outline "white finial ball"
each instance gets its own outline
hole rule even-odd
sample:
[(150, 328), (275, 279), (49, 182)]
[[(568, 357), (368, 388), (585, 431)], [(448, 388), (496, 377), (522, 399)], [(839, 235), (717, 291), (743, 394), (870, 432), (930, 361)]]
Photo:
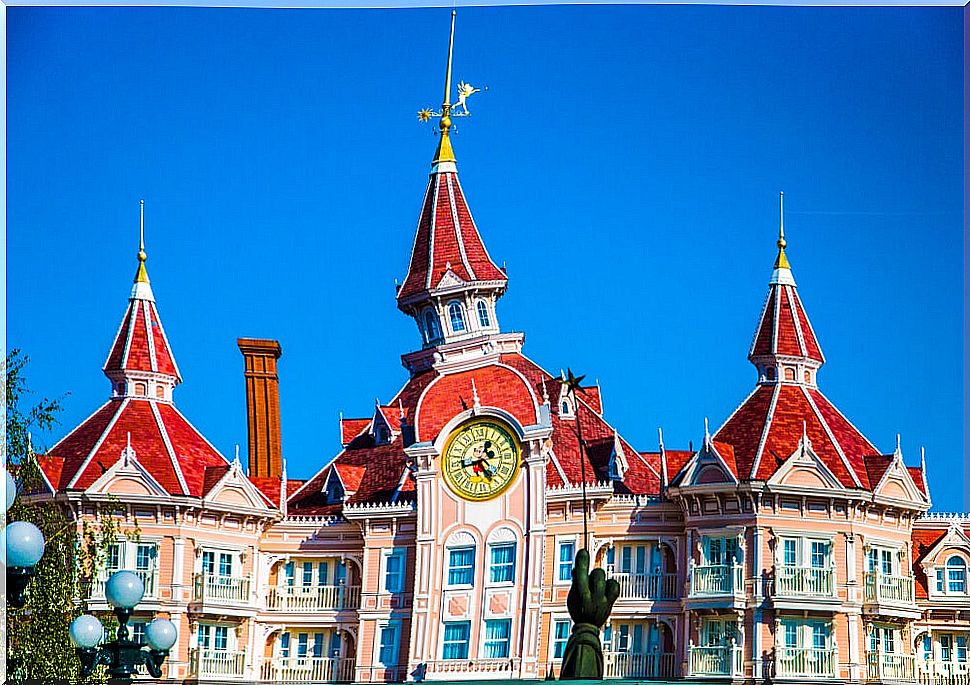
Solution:
[(90, 649), (95, 647), (103, 640), (104, 629), (102, 624), (95, 616), (88, 614), (83, 614), (75, 619), (70, 625), (69, 634), (72, 643), (78, 647)]
[(43, 555), (45, 547), (44, 538), (39, 528), (31, 523), (23, 521), (16, 521), (6, 525), (5, 534), (6, 564), (12, 568), (32, 568), (38, 563)]
[(105, 596), (109, 604), (116, 608), (131, 609), (140, 602), (145, 592), (144, 583), (133, 571), (118, 571), (109, 578), (105, 587)]
[(175, 626), (170, 620), (162, 618), (156, 618), (147, 625), (145, 630), (146, 640), (148, 644), (153, 650), (162, 651), (167, 651), (174, 645), (177, 639), (177, 631)]

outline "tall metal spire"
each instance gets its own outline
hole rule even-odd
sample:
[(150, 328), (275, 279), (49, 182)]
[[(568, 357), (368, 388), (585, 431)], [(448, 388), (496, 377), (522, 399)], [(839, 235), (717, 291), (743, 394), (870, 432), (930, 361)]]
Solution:
[(147, 255), (145, 251), (144, 236), (144, 199), (140, 200), (140, 235), (139, 250), (137, 256), (139, 264), (134, 281), (136, 283), (150, 283), (145, 264), (147, 259)]
[(456, 10), (452, 9), (451, 22), (444, 92), (441, 117), (439, 123), (441, 133), (438, 147), (433, 162), (456, 162), (449, 134), (452, 124), (450, 95), (451, 87), (454, 39), (456, 16)]
[(784, 192), (779, 192), (780, 202), (779, 239), (778, 237), (777, 246), (779, 251), (774, 266), (775, 269), (791, 269), (785, 251), (787, 244), (784, 234)]

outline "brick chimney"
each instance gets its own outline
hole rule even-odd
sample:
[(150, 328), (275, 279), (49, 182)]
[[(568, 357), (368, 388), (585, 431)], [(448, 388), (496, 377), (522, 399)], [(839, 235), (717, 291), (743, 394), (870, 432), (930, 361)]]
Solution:
[(237, 344), (244, 358), (247, 408), (249, 474), (254, 477), (282, 477), (282, 472), (279, 389), (277, 361), (281, 355), (281, 347), (278, 341), (265, 339), (239, 338)]

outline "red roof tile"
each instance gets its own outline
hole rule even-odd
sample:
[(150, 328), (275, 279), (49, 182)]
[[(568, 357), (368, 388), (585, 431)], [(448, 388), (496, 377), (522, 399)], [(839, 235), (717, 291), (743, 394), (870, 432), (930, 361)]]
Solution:
[(407, 276), (398, 293), (398, 301), (424, 291), (436, 288), (449, 269), (464, 282), (507, 280), (505, 273), (492, 262), (471, 216), (456, 174), (451, 171), (431, 175), (420, 217)]
[(155, 304), (149, 300), (132, 297), (110, 351), (103, 370), (107, 374), (132, 370), (159, 373), (179, 379), (179, 373), (173, 356), (168, 344)]
[(341, 427), (341, 441), (344, 446), (348, 444), (362, 432), (367, 429), (371, 422), (371, 418), (343, 418), (340, 423)]
[(917, 599), (926, 599), (928, 595), (928, 580), (924, 571), (921, 566), (921, 562), (926, 555), (948, 532), (947, 528), (929, 529), (920, 527), (912, 530), (912, 566), (915, 583), (915, 594)]
[(921, 467), (907, 466), (907, 470), (917, 488), (921, 491), (923, 495), (928, 496), (927, 486), (925, 480), (924, 474)]

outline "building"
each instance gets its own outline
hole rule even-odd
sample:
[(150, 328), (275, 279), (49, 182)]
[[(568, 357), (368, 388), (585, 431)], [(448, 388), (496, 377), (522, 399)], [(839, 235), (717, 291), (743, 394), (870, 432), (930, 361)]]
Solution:
[[(768, 291), (748, 357), (757, 372), (753, 389), (721, 428), (704, 434), (700, 450), (637, 451), (606, 419), (598, 385), (569, 394), (560, 379), (523, 354), (524, 334), (502, 332), (500, 312), (508, 277), (489, 254), (463, 194), (450, 137), (451, 107), (447, 100), (407, 274), (397, 293), (397, 307), (417, 324), (417, 349), (401, 356), (408, 377), (391, 401), (364, 417), (341, 419), (341, 448), (307, 481), (288, 480), (279, 441), (278, 342), (241, 338), (249, 424), (248, 468), (220, 454), (175, 407), (174, 393), (182, 379), (158, 314), (142, 244), (130, 299), (103, 370), (111, 383), (108, 401), (40, 458), (51, 494), (81, 520), (109, 494), (122, 500), (126, 527), (140, 529), (139, 539), (118, 539), (106, 569), (132, 568), (144, 578), (148, 594), (135, 618), (136, 637), (149, 613), (168, 614), (181, 632), (166, 668), (178, 680), (306, 682), (542, 678), (557, 671), (571, 626), (565, 603), (574, 553), (584, 544), (622, 589), (603, 636), (608, 678), (757, 682), (967, 683), (970, 630), (970, 518), (927, 514), (931, 504), (925, 466), (907, 466), (899, 449), (884, 455), (822, 393), (819, 376), (825, 359), (790, 268), (782, 229)], [(93, 581), (88, 606), (104, 610), (103, 575)]]

